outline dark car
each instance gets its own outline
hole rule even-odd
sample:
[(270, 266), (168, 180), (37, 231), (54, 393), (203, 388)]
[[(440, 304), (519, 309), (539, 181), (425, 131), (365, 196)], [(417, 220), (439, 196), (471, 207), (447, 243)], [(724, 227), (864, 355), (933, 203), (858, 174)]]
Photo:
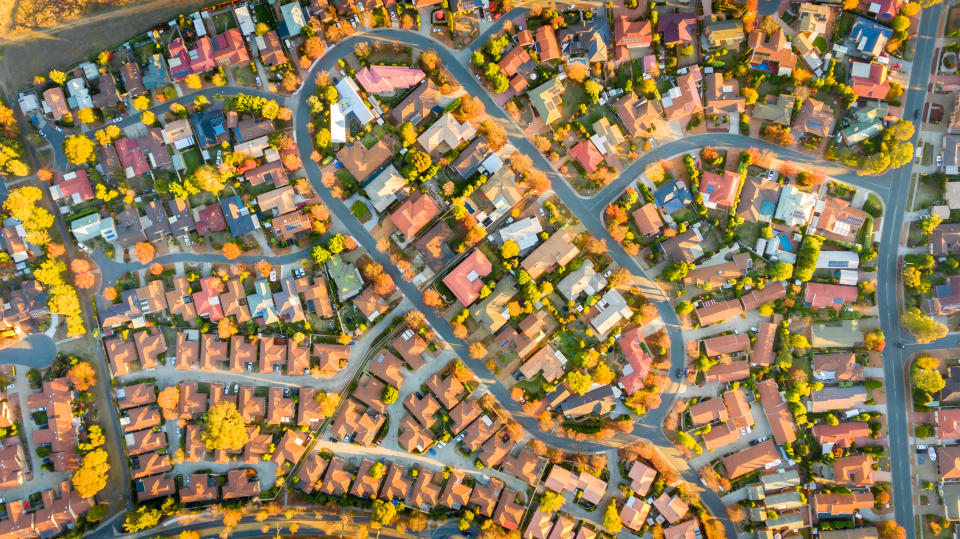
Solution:
[(915, 111), (915, 115), (914, 116), (915, 120), (919, 119), (920, 115), (920, 111), (919, 109)]

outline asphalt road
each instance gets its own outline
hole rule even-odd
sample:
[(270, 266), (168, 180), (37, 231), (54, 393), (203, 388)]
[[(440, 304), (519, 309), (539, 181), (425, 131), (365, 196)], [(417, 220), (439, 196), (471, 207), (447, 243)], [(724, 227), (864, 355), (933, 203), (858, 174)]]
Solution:
[(35, 333), (7, 347), (0, 349), (0, 364), (15, 364), (40, 369), (48, 367), (56, 357), (57, 351), (56, 345), (52, 338), (42, 333)]

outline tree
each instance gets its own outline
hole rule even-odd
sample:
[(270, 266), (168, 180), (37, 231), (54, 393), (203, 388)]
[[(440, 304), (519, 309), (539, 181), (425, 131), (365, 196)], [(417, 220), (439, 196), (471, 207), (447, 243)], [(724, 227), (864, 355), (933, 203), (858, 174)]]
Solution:
[(932, 212), (920, 220), (919, 228), (924, 235), (930, 237), (938, 226), (942, 223), (943, 219), (936, 213)]
[(919, 343), (927, 343), (946, 336), (948, 331), (946, 326), (935, 320), (919, 309), (914, 307), (901, 316), (901, 323), (904, 328), (914, 336)]
[(417, 133), (416, 129), (410, 121), (400, 124), (399, 130), (400, 140), (404, 147), (408, 147), (414, 144), (417, 139)]
[(123, 526), (125, 531), (132, 533), (152, 528), (158, 525), (162, 516), (161, 512), (157, 509), (144, 505), (140, 505), (137, 509), (126, 514)]
[(141, 113), (141, 121), (145, 126), (149, 126), (153, 125), (156, 121), (155, 115), (152, 111), (146, 110)]
[(774, 33), (781, 28), (776, 19), (769, 15), (764, 17), (761, 22), (760, 28), (765, 34), (769, 35)]
[(442, 60), (436, 50), (431, 49), (421, 53), (419, 60), (422, 69), (428, 73), (432, 72), (439, 68), (442, 64)]
[(218, 337), (223, 340), (227, 340), (238, 332), (237, 325), (231, 317), (223, 317), (218, 323), (217, 327)]
[(95, 148), (94, 142), (89, 138), (83, 135), (73, 135), (66, 138), (63, 143), (63, 149), (68, 161), (74, 164), (83, 164), (93, 160), (94, 156)]
[(229, 260), (233, 260), (237, 258), (241, 253), (239, 246), (234, 242), (229, 242), (224, 244), (222, 248), (222, 252), (223, 256)]
[(96, 116), (92, 108), (82, 108), (77, 111), (77, 118), (81, 123), (88, 124), (94, 123), (96, 120)]
[(48, 74), (48, 78), (53, 82), (58, 85), (62, 85), (66, 82), (67, 78), (66, 74), (58, 70), (51, 70)]
[(693, 311), (693, 304), (688, 301), (680, 301), (675, 308), (676, 313), (681, 316), (689, 314)]
[(687, 274), (689, 270), (688, 264), (682, 261), (676, 261), (665, 267), (661, 275), (662, 278), (669, 282), (680, 282)]
[(145, 265), (149, 263), (154, 259), (155, 253), (155, 248), (153, 244), (146, 242), (138, 242), (134, 247), (134, 256), (141, 264)]
[(478, 132), (485, 137), (491, 150), (498, 151), (506, 145), (507, 139), (506, 129), (499, 124), (489, 120), (485, 120), (478, 128)]
[(470, 345), (469, 350), (470, 357), (474, 359), (480, 359), (484, 358), (487, 354), (487, 350), (483, 343), (479, 342), (475, 342)]
[(593, 384), (592, 377), (588, 374), (582, 373), (578, 371), (569, 371), (566, 377), (566, 380), (570, 390), (578, 395), (582, 395), (589, 391)]
[(224, 180), (218, 170), (212, 166), (204, 163), (195, 169), (192, 176), (193, 182), (197, 187), (210, 193), (217, 194), (224, 189)]
[(919, 438), (929, 438), (935, 436), (935, 431), (933, 426), (929, 424), (924, 423), (916, 426), (914, 435)]
[(758, 92), (754, 89), (749, 87), (745, 87), (742, 89), (742, 93), (745, 99), (745, 105), (752, 105), (756, 103), (759, 97)]
[(885, 337), (884, 332), (879, 327), (874, 330), (864, 334), (864, 344), (869, 350), (878, 351), (882, 351), (885, 346)]
[(783, 261), (779, 261), (767, 267), (767, 275), (771, 280), (782, 281), (790, 278), (794, 271), (793, 265)]
[(342, 252), (345, 248), (345, 241), (343, 235), (338, 233), (328, 239), (326, 247), (329, 252), (333, 254), (338, 254)]
[(604, 512), (603, 526), (611, 533), (616, 534), (622, 530), (623, 526), (622, 521), (620, 518), (615, 499), (611, 499)]
[(208, 449), (228, 449), (235, 450), (240, 449), (249, 441), (244, 421), (234, 403), (228, 401), (224, 401), (209, 409), (204, 416), (203, 427), (201, 434), (201, 440)]
[(440, 307), (443, 303), (442, 298), (436, 290), (432, 289), (428, 289), (423, 292), (423, 302), (425, 306), (432, 307)]
[(540, 501), (540, 511), (547, 514), (553, 513), (559, 510), (565, 502), (565, 500), (563, 496), (547, 489), (542, 495)]
[(918, 293), (923, 294), (929, 292), (931, 285), (929, 281), (923, 278), (923, 274), (916, 266), (906, 266), (903, 271), (903, 282), (906, 287), (910, 288)]
[(904, 528), (896, 522), (892, 520), (887, 520), (876, 523), (878, 539), (906, 539), (906, 532)]
[(378, 499), (374, 500), (372, 508), (371, 527), (377, 529), (381, 527), (390, 525), (396, 518), (397, 511), (395, 506), (391, 502)]
[(902, 32), (907, 30), (910, 25), (910, 21), (908, 17), (901, 15), (896, 15), (891, 22), (891, 26), (895, 32)]
[(96, 385), (96, 372), (90, 363), (85, 361), (80, 361), (69, 369), (67, 373), (67, 377), (76, 390), (81, 391), (85, 391)]
[(584, 84), (584, 90), (588, 97), (591, 104), (597, 104), (599, 99), (599, 95), (602, 90), (600, 84), (593, 80), (587, 80)]
[(188, 88), (196, 90), (202, 88), (202, 81), (199, 75), (191, 73), (187, 75), (184, 81)]
[(82, 456), (80, 467), (73, 472), (72, 479), (73, 487), (79, 495), (85, 498), (94, 496), (105, 488), (107, 481), (110, 468), (108, 461), (109, 455), (103, 448), (97, 448)]
[(311, 258), (318, 264), (324, 264), (330, 259), (331, 253), (325, 248), (321, 245), (315, 245), (311, 251)]
[(519, 246), (516, 241), (512, 240), (506, 240), (503, 244), (501, 248), (501, 254), (504, 259), (516, 258), (519, 254)]
[(381, 396), (384, 403), (388, 405), (394, 403), (397, 399), (399, 395), (398, 389), (390, 385), (386, 385), (382, 391), (382, 395)]
[(455, 108), (454, 114), (458, 120), (462, 122), (476, 117), (484, 113), (485, 108), (480, 98), (467, 95), (465, 95), (460, 98), (460, 104)]
[(579, 83), (582, 83), (588, 75), (589, 71), (587, 66), (581, 63), (572, 63), (567, 66), (566, 73), (569, 78)]

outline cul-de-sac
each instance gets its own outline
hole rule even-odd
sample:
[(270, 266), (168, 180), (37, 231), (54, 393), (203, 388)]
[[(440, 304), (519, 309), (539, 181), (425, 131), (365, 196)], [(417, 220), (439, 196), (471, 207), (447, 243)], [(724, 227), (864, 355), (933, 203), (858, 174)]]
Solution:
[(954, 539), (960, 535), (960, 0), (344, 0), (0, 0), (0, 539), (308, 538), (477, 539)]

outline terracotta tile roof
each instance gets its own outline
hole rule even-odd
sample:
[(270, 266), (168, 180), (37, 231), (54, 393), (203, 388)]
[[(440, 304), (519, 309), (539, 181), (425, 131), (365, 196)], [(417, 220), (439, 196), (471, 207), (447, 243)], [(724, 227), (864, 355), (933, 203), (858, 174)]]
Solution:
[(740, 302), (736, 299), (722, 301), (717, 301), (705, 306), (699, 307), (696, 309), (695, 313), (700, 323), (703, 327), (726, 321), (742, 315), (743, 311)]
[(552, 235), (525, 258), (521, 262), (520, 266), (535, 280), (545, 273), (549, 272), (558, 267), (566, 265), (577, 256), (579, 250), (573, 242), (574, 238), (573, 232), (568, 228), (556, 232)]
[(826, 515), (839, 516), (852, 515), (859, 510), (871, 508), (874, 504), (873, 495), (867, 491), (863, 493), (842, 494), (834, 493), (815, 493), (812, 500), (813, 511), (819, 515)]
[(197, 340), (191, 340), (190, 334), (186, 332), (179, 332), (177, 335), (177, 344), (175, 365), (177, 369), (186, 370), (192, 370), (199, 369), (199, 364), (200, 342)]
[(408, 496), (409, 505), (417, 508), (423, 511), (432, 509), (436, 504), (439, 498), (440, 490), (440, 486), (433, 482), (434, 476), (433, 472), (423, 469), (419, 469), (418, 475)]
[(427, 450), (435, 441), (432, 432), (422, 427), (413, 416), (407, 415), (401, 420), (400, 427), (402, 431), (398, 437), (398, 444), (407, 451), (411, 453), (421, 453)]
[(125, 432), (132, 432), (160, 425), (161, 419), (158, 407), (152, 405), (133, 408), (126, 411), (126, 417), (121, 417), (121, 426), (123, 426)]
[(128, 364), (137, 360), (136, 346), (128, 340), (122, 340), (118, 337), (103, 340), (107, 356), (114, 376), (117, 377), (125, 375), (130, 372)]
[(269, 388), (267, 407), (266, 425), (277, 425), (290, 423), (294, 421), (296, 417), (295, 409), (296, 405), (292, 399), (283, 396), (283, 388), (275, 386)]
[(868, 487), (873, 485), (874, 481), (873, 458), (869, 455), (849, 455), (838, 459), (833, 463), (834, 479), (839, 484), (845, 484), (863, 487)]
[(251, 469), (235, 469), (227, 472), (227, 481), (222, 488), (222, 498), (225, 500), (254, 497), (260, 494), (260, 484), (256, 477), (256, 472)]
[(654, 203), (647, 203), (631, 215), (638, 228), (640, 233), (647, 237), (656, 235), (661, 231), (664, 225), (663, 221)]
[(524, 506), (516, 503), (517, 492), (507, 488), (502, 493), (493, 516), (493, 520), (502, 527), (508, 530), (517, 530), (521, 523), (525, 510)]
[(500, 496), (504, 488), (504, 483), (498, 479), (492, 478), (486, 485), (478, 484), (474, 487), (467, 506), (474, 508), (476, 514), (482, 515), (488, 517), (492, 516)]
[(344, 470), (345, 463), (341, 458), (334, 456), (328, 465), (323, 484), (320, 490), (321, 493), (333, 496), (340, 496), (346, 494), (349, 488), (353, 476), (348, 472)]
[(773, 359), (773, 346), (776, 334), (776, 324), (765, 322), (759, 325), (759, 331), (756, 336), (750, 360), (752, 364), (760, 366), (767, 366), (772, 365)]
[(476, 249), (442, 279), (443, 282), (457, 298), (463, 306), (468, 307), (479, 297), (480, 290), (484, 287), (483, 278), (489, 275), (492, 270), (492, 264), (480, 249)]
[(448, 478), (439, 499), (440, 504), (453, 509), (459, 509), (466, 506), (469, 500), (472, 488), (464, 483), (465, 476), (462, 471), (454, 470)]
[[(138, 406), (152, 404), (156, 402), (156, 394), (154, 385), (146, 383), (139, 383), (122, 387), (117, 389), (118, 407), (122, 410)], [(124, 397), (121, 398), (121, 392)]]
[(146, 454), (138, 455), (130, 458), (135, 464), (131, 472), (132, 478), (138, 479), (152, 475), (163, 473), (173, 468), (168, 455), (162, 455), (157, 452), (152, 452)]
[(382, 485), (379, 498), (390, 501), (399, 500), (405, 500), (413, 482), (406, 475), (404, 466), (396, 463), (390, 463)]
[(254, 396), (255, 390), (254, 386), (240, 386), (239, 390), (238, 409), (245, 423), (252, 423), (263, 419), (266, 414), (266, 399), (263, 397), (258, 397)]
[(639, 531), (643, 526), (650, 511), (651, 506), (642, 500), (634, 496), (630, 496), (626, 501), (620, 511), (620, 519), (624, 526), (631, 530)]
[(378, 379), (365, 374), (358, 380), (357, 385), (351, 396), (378, 412), (383, 413), (386, 411), (386, 405), (382, 399), (382, 394), (386, 387), (385, 383)]
[(331, 374), (338, 372), (343, 366), (345, 361), (349, 360), (350, 352), (350, 346), (337, 344), (314, 343), (312, 349), (311, 355), (319, 359), (318, 367), (322, 373)]
[(327, 461), (321, 457), (319, 453), (315, 451), (306, 457), (298, 469), (297, 476), (300, 480), (297, 484), (298, 489), (308, 494), (312, 494), (320, 486), (322, 477), (327, 467)]
[(501, 465), (501, 470), (515, 476), (529, 484), (536, 484), (542, 475), (546, 462), (528, 449), (524, 448), (514, 455), (508, 455), (503, 461)]
[(241, 335), (235, 335), (231, 337), (230, 346), (230, 371), (235, 372), (244, 372), (247, 363), (255, 363), (257, 360), (257, 346), (250, 342), (248, 338)]
[(516, 444), (516, 441), (511, 439), (503, 433), (496, 435), (484, 442), (476, 456), (482, 463), (491, 468), (498, 466)]
[(435, 374), (427, 380), (425, 385), (437, 398), (440, 403), (448, 410), (453, 409), (461, 400), (459, 396), (465, 389), (462, 383), (452, 374), (442, 379), (439, 374)]
[(440, 209), (431, 197), (418, 191), (402, 203), (394, 212), (390, 214), (389, 219), (403, 236), (410, 239), (415, 238), (417, 233), (429, 223), (440, 213)]
[(423, 355), (427, 350), (426, 342), (416, 333), (412, 329), (407, 329), (391, 342), (393, 347), (411, 370), (416, 370), (424, 366), (425, 362)]
[(486, 440), (500, 430), (502, 425), (498, 419), (490, 417), (486, 415), (482, 415), (479, 419), (471, 423), (464, 431), (465, 434), (462, 443), (470, 452), (476, 451)]
[(757, 390), (761, 406), (765, 413), (775, 441), (780, 445), (792, 443), (796, 440), (796, 426), (793, 420), (793, 415), (788, 405), (781, 395), (775, 380), (768, 379), (757, 384)]
[(639, 461), (633, 461), (627, 475), (631, 483), (631, 487), (636, 494), (640, 496), (646, 495), (657, 475), (657, 471), (653, 468)]
[(864, 367), (857, 363), (855, 354), (851, 352), (839, 352), (841, 353), (821, 354), (813, 355), (812, 366), (813, 373), (816, 380), (830, 381), (864, 381)]
[(172, 495), (176, 493), (176, 486), (172, 477), (168, 477), (161, 475), (153, 475), (155, 476), (146, 477), (136, 482), (137, 500), (141, 502), (158, 498)]
[(730, 354), (748, 350), (750, 346), (749, 338), (745, 333), (739, 334), (731, 334), (711, 337), (700, 341), (703, 343), (706, 355), (712, 357), (725, 354)]
[(181, 503), (187, 504), (191, 503), (211, 501), (219, 499), (219, 483), (217, 479), (207, 474), (190, 474), (187, 478), (184, 485), (180, 490), (179, 494)]
[(762, 305), (768, 303), (784, 298), (786, 295), (786, 289), (781, 281), (776, 281), (767, 284), (763, 290), (753, 290), (744, 294), (741, 298), (741, 302), (745, 311), (749, 311)]
[(731, 480), (751, 472), (758, 469), (762, 469), (766, 466), (780, 460), (775, 444), (772, 440), (768, 440), (762, 443), (732, 454), (724, 458), (722, 462), (728, 476)]
[(372, 374), (396, 388), (400, 388), (407, 373), (401, 360), (393, 354), (388, 349), (382, 349), (374, 355), (367, 365), (367, 370)]
[(536, 29), (535, 34), (536, 43), (540, 58), (540, 61), (546, 61), (560, 58), (561, 54), (553, 28), (549, 25), (542, 25)]
[(432, 395), (428, 394), (422, 398), (418, 398), (412, 393), (404, 400), (403, 404), (413, 418), (425, 428), (429, 428), (436, 422), (435, 415), (443, 409), (438, 401)]
[(149, 429), (125, 434), (125, 443), (128, 455), (137, 455), (166, 448), (167, 444), (166, 433), (163, 431), (155, 431)]
[(261, 433), (258, 426), (248, 426), (247, 429), (249, 441), (244, 447), (243, 456), (244, 463), (248, 465), (254, 465), (262, 461), (262, 457), (269, 452), (273, 437), (269, 434)]
[(804, 300), (804, 306), (816, 309), (829, 307), (839, 312), (844, 304), (856, 302), (858, 295), (858, 290), (856, 286), (838, 285), (812, 282), (808, 282), (806, 286)]
[(133, 337), (136, 346), (142, 369), (147, 370), (156, 368), (158, 359), (163, 353), (167, 351), (167, 346), (164, 338), (160, 330), (154, 327), (143, 331), (134, 332)]
[(750, 364), (745, 358), (744, 360), (733, 361), (727, 364), (717, 365), (711, 368), (706, 374), (706, 383), (727, 383), (747, 378), (750, 374)]
[(279, 468), (283, 469), (287, 461), (292, 465), (299, 461), (306, 449), (306, 437), (301, 433), (291, 430), (286, 430), (277, 446), (271, 461), (275, 463)]
[(664, 492), (662, 495), (653, 501), (653, 505), (669, 523), (673, 524), (677, 522), (685, 516), (689, 508), (687, 504), (682, 501), (678, 495), (671, 496)]
[(382, 476), (377, 478), (371, 476), (370, 471), (374, 463), (373, 460), (363, 459), (356, 474), (355, 478), (350, 490), (350, 494), (362, 498), (375, 498), (380, 489), (382, 480)]
[(456, 435), (460, 433), (478, 417), (482, 414), (482, 409), (475, 400), (464, 400), (451, 409), (449, 415), (452, 422), (451, 428), (452, 432)]
[(819, 444), (837, 444), (844, 447), (849, 447), (852, 442), (860, 445), (869, 440), (869, 427), (867, 422), (861, 421), (853, 421), (841, 423), (837, 425), (819, 424), (813, 426), (811, 432)]

